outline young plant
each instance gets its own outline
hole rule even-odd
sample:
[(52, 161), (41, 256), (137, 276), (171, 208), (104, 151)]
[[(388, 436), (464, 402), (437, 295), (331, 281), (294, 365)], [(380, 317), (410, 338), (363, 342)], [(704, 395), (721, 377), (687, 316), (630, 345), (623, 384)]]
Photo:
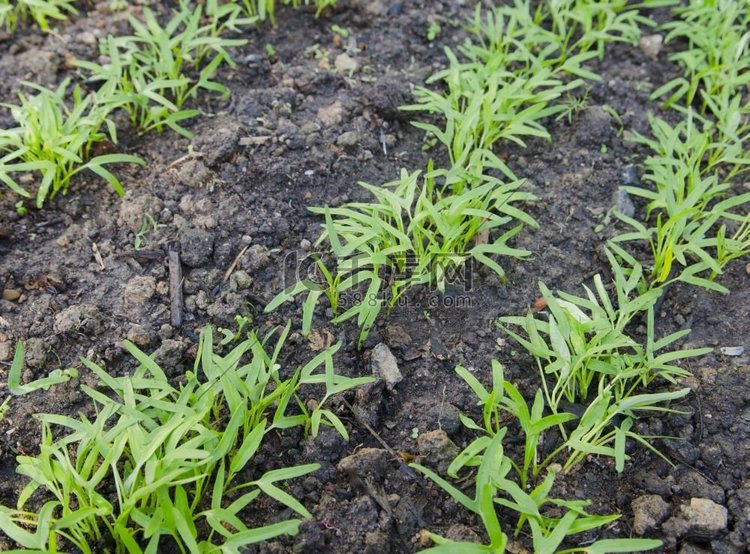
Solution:
[(556, 38), (563, 59), (572, 54), (594, 52), (601, 60), (606, 45), (615, 42), (624, 42), (636, 45), (641, 35), (641, 26), (651, 27), (655, 26), (655, 22), (641, 14), (640, 8), (661, 6), (675, 4), (673, 0), (648, 0), (639, 4), (632, 3), (627, 0), (608, 0), (601, 2), (589, 2), (585, 0), (547, 0), (539, 3), (534, 16), (535, 22), (540, 25), (549, 22), (551, 31)]
[(0, 0), (0, 28), (4, 28), (10, 32), (14, 32), (20, 22), (26, 22), (29, 18), (33, 19), (42, 30), (49, 31), (49, 20), (65, 20), (69, 15), (77, 13), (73, 0)]
[(92, 156), (95, 144), (108, 140), (116, 144), (117, 138), (113, 122), (109, 119), (110, 109), (103, 100), (111, 94), (111, 88), (105, 87), (97, 93), (85, 95), (77, 85), (72, 91), (72, 107), (64, 100), (70, 83), (66, 78), (55, 91), (26, 82), (37, 94), (28, 97), (24, 92), (19, 93), (20, 105), (1, 105), (9, 109), (18, 126), (10, 129), (0, 130), (0, 153), (8, 153), (0, 159), (0, 180), (15, 193), (27, 198), (32, 196), (12, 175), (18, 173), (39, 172), (42, 176), (35, 195), (37, 208), (41, 208), (46, 200), (54, 197), (58, 192), (67, 193), (72, 177), (85, 170), (90, 170), (105, 180), (120, 195), (124, 194), (119, 180), (105, 167), (114, 163), (144, 163), (139, 157), (123, 154), (108, 154)]
[(199, 114), (197, 109), (183, 109), (186, 102), (197, 97), (199, 90), (205, 90), (227, 96), (230, 92), (224, 85), (212, 80), (221, 64), (235, 65), (226, 48), (245, 44), (245, 39), (227, 39), (220, 36), (225, 29), (236, 30), (253, 21), (240, 17), (237, 4), (219, 5), (214, 1), (208, 4), (206, 23), (200, 5), (193, 9), (183, 0), (179, 9), (164, 27), (160, 24), (155, 14), (147, 8), (143, 9), (144, 23), (132, 16), (128, 19), (135, 33), (131, 36), (109, 37), (102, 45), (102, 53), (109, 61), (103, 65), (86, 61), (77, 62), (78, 66), (91, 72), (91, 81), (104, 83), (114, 91), (108, 100), (114, 108), (122, 108), (127, 111), (133, 124), (143, 133), (154, 129), (160, 132), (166, 125), (183, 136), (192, 136), (180, 123)]
[[(270, 20), (271, 24), (275, 26), (275, 16), (277, 3), (281, 0), (243, 0), (246, 14), (250, 17), (257, 18), (262, 21)], [(331, 6), (335, 6), (337, 0), (303, 0), (282, 0), (284, 5), (290, 5), (295, 8), (299, 8), (304, 4), (305, 6), (314, 5), (316, 9), (316, 17), (320, 15), (324, 9)]]
[(673, 127), (659, 119), (651, 118), (651, 126), (655, 139), (648, 139), (638, 135), (636, 140), (650, 147), (654, 153), (645, 162), (646, 172), (642, 180), (653, 183), (653, 188), (638, 186), (623, 187), (628, 193), (647, 199), (646, 219), (653, 221), (651, 227), (623, 214), (616, 214), (619, 219), (631, 227), (632, 231), (615, 236), (609, 245), (623, 258), (627, 256), (619, 245), (624, 242), (639, 241), (649, 245), (653, 260), (650, 271), (644, 278), (648, 287), (661, 287), (672, 281), (678, 280), (726, 293), (727, 289), (712, 280), (734, 256), (727, 254), (727, 247), (738, 254), (743, 251), (741, 243), (725, 241), (726, 225), (732, 221), (742, 221), (747, 215), (735, 210), (745, 210), (750, 201), (750, 193), (731, 195), (731, 183), (727, 180), (742, 171), (750, 161), (743, 157), (741, 146), (714, 143), (710, 132), (700, 132), (690, 117)]
[(661, 541), (649, 539), (605, 539), (583, 546), (565, 548), (564, 544), (580, 533), (605, 526), (617, 519), (618, 515), (604, 516), (589, 515), (584, 509), (589, 502), (557, 499), (549, 496), (556, 476), (550, 471), (544, 481), (529, 493), (512, 478), (513, 463), (504, 453), (503, 440), (508, 429), (502, 428), (490, 439), (478, 465), (474, 498), (468, 496), (431, 470), (416, 464), (410, 465), (428, 477), (466, 509), (480, 517), (490, 541), (487, 545), (464, 542), (455, 542), (432, 533), (428, 536), (438, 545), (421, 552), (436, 554), (451, 554), (455, 553), (474, 554), (486, 553), (501, 554), (505, 551), (508, 537), (504, 532), (496, 510), (498, 505), (518, 514), (515, 529), (516, 537), (526, 525), (531, 533), (534, 554), (547, 554), (581, 552), (596, 554), (619, 552), (639, 552), (661, 547)]
[(433, 75), (426, 83), (442, 82), (446, 86), (443, 93), (420, 87), (415, 93), (418, 103), (401, 109), (423, 111), (446, 118), (442, 129), (433, 124), (418, 122), (413, 124), (438, 138), (448, 148), (453, 165), (463, 165), (474, 149), (490, 149), (497, 140), (509, 140), (524, 146), (524, 137), (532, 136), (550, 139), (543, 122), (548, 117), (562, 112), (570, 115), (570, 107), (556, 101), (564, 94), (569, 96), (584, 84), (583, 79), (597, 80), (598, 76), (585, 68), (584, 64), (592, 58), (603, 54), (604, 44), (617, 41), (636, 42), (640, 34), (639, 25), (651, 23), (625, 0), (591, 3), (578, 0), (559, 0), (539, 3), (534, 13), (529, 2), (521, 2), (484, 11), (478, 6), (471, 27), (475, 41), (469, 40), (459, 48), (460, 58), (451, 49), (445, 49), (450, 67)]
[[(662, 26), (666, 32), (665, 43), (682, 41), (687, 43), (687, 49), (681, 50), (670, 55), (670, 60), (677, 62), (685, 70), (685, 75), (671, 80), (653, 93), (654, 98), (667, 97), (666, 106), (682, 103), (687, 107), (698, 103), (701, 113), (710, 113), (715, 116), (717, 121), (739, 120), (750, 111), (746, 103), (740, 100), (744, 89), (750, 81), (747, 75), (750, 64), (750, 45), (747, 30), (750, 25), (750, 10), (746, 2), (734, 0), (720, 0), (712, 3), (700, 0), (691, 0), (686, 4), (673, 8), (674, 19)], [(744, 130), (750, 129), (745, 122)], [(730, 109), (736, 101), (735, 109)]]
[[(540, 288), (550, 313), (546, 319), (537, 319), (530, 313), (525, 317), (501, 317), (497, 324), (533, 356), (540, 374), (545, 402), (554, 415), (559, 413), (564, 402), (586, 406), (575, 430), (568, 434), (564, 428), (559, 429), (566, 442), (546, 458), (548, 462), (565, 449), (570, 452), (564, 468), (569, 469), (590, 453), (615, 457), (618, 470), (622, 470), (626, 457), (624, 449), (626, 438), (633, 438), (655, 451), (648, 441), (630, 430), (635, 414), (640, 411), (671, 412), (665, 403), (685, 396), (689, 389), (667, 392), (647, 392), (657, 379), (673, 384), (690, 373), (672, 363), (709, 353), (711, 348), (689, 349), (660, 352), (686, 336), (691, 331), (683, 330), (658, 340), (654, 336), (654, 304), (661, 294), (660, 290), (652, 289), (639, 296), (637, 292), (641, 270), (639, 265), (628, 276), (608, 251), (615, 275), (616, 307), (612, 301), (599, 275), (594, 277), (595, 292), (584, 286), (586, 298), (560, 292), (556, 297), (540, 282)], [(644, 345), (627, 334), (626, 327), (636, 316), (645, 311), (647, 318), (646, 338)], [(506, 326), (521, 327), (525, 337)], [(619, 426), (615, 423), (625, 418)]]
[[(322, 423), (333, 426), (346, 436), (346, 430), (336, 415), (324, 407), (329, 397), (372, 379), (351, 379), (334, 374), (332, 357), (338, 346), (323, 352), (301, 368), (289, 374), (279, 366), (279, 355), (289, 331), (288, 325), (270, 352), (254, 332), (223, 357), (214, 352), (210, 327), (202, 333), (193, 371), (188, 371), (179, 388), (174, 388), (154, 360), (126, 341), (125, 346), (139, 363), (133, 375), (116, 378), (85, 358), (82, 362), (101, 380), (99, 388), (81, 387), (97, 407), (94, 419), (45, 414), (37, 416), (42, 422), (42, 440), (38, 456), (19, 455), (17, 471), (30, 480), (19, 496), (17, 509), (0, 506), (0, 529), (24, 548), (54, 552), (71, 547), (87, 554), (100, 551), (103, 546), (115, 553), (157, 552), (170, 545), (182, 552), (238, 552), (244, 547), (284, 534), (296, 534), (300, 519), (290, 519), (254, 529), (243, 523), (243, 512), (263, 494), (306, 519), (311, 514), (283, 488), (283, 483), (318, 470), (318, 463), (269, 470), (253, 478), (245, 472), (267, 435), (300, 425), (315, 435)], [(302, 387), (313, 384), (325, 386), (325, 396), (311, 411), (297, 395)], [(23, 509), (38, 489), (45, 490), (48, 499), (38, 512)], [(14, 361), (12, 372), (21, 372), (19, 357)]]
[[(478, 165), (474, 175), (455, 167), (449, 170), (433, 170), (431, 165), (422, 179), (419, 172), (409, 173), (403, 169), (400, 180), (378, 187), (361, 183), (375, 197), (374, 201), (348, 204), (338, 208), (311, 208), (313, 212), (325, 215), (325, 224), (317, 245), (327, 243), (335, 259), (335, 269), (319, 266), (329, 286), (310, 288), (307, 282), (297, 283), (276, 297), (265, 309), (270, 312), (283, 302), (301, 293), (308, 292), (303, 311), (303, 332), (308, 332), (317, 300), (324, 293), (328, 298), (332, 309), (337, 309), (341, 294), (366, 288), (363, 298), (333, 320), (335, 324), (356, 317), (362, 344), (384, 304), (391, 310), (402, 295), (415, 285), (435, 286), (442, 293), (448, 279), (461, 271), (467, 261), (473, 259), (495, 271), (502, 280), (506, 276), (503, 268), (492, 256), (525, 258), (529, 252), (511, 247), (506, 243), (526, 225), (536, 226), (535, 221), (514, 204), (535, 199), (532, 194), (520, 191), (521, 182), (504, 183)], [(490, 152), (484, 152), (486, 166), (497, 158)], [(498, 229), (501, 233), (493, 240), (488, 235)]]

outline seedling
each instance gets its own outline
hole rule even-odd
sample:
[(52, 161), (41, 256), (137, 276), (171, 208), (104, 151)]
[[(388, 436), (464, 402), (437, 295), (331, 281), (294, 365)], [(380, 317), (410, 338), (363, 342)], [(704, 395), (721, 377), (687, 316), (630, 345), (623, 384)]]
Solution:
[[(431, 166), (423, 178), (419, 172), (409, 173), (403, 169), (400, 180), (378, 187), (361, 183), (375, 198), (373, 202), (348, 204), (338, 208), (311, 208), (326, 218), (317, 245), (327, 244), (336, 260), (334, 270), (317, 261), (328, 287), (311, 286), (306, 282), (299, 282), (277, 296), (265, 309), (270, 311), (294, 296), (307, 292), (303, 310), (303, 333), (309, 332), (313, 313), (318, 299), (325, 294), (336, 314), (340, 295), (347, 291), (365, 290), (362, 300), (334, 318), (334, 324), (356, 317), (362, 343), (384, 305), (390, 310), (412, 286), (431, 285), (443, 293), (448, 275), (460, 270), (469, 259), (487, 266), (503, 280), (506, 274), (496, 257), (525, 258), (529, 251), (512, 248), (506, 243), (526, 225), (536, 226), (536, 222), (518, 207), (516, 203), (534, 200), (534, 196), (521, 190), (522, 182), (505, 183), (489, 174), (469, 174), (459, 168), (446, 171), (432, 170)], [(500, 168), (502, 164), (491, 152), (475, 152), (487, 167)], [(475, 239), (496, 231), (501, 232), (496, 238), (482, 241)], [(444, 179), (445, 185), (439, 185), (437, 178)], [(477, 162), (477, 173), (483, 169)]]
[(750, 67), (750, 36), (747, 31), (750, 20), (750, 12), (746, 3), (729, 0), (723, 0), (715, 4), (693, 1), (673, 9), (676, 18), (663, 26), (666, 31), (665, 43), (684, 41), (688, 43), (688, 48), (670, 55), (670, 59), (677, 62), (685, 71), (685, 76), (671, 80), (652, 94), (654, 98), (666, 98), (665, 104), (678, 107), (680, 102), (689, 107), (697, 101), (701, 113), (712, 113), (721, 128), (721, 123), (731, 124), (723, 139), (746, 137), (750, 127), (745, 120), (750, 110), (741, 97), (749, 81), (747, 74)]
[(431, 22), (428, 27), (426, 33), (426, 37), (429, 42), (433, 42), (440, 34), (442, 30), (441, 26), (435, 22)]
[[(743, 226), (732, 240), (726, 241), (726, 225), (733, 221), (742, 222), (748, 216), (736, 212), (750, 202), (750, 192), (733, 196), (728, 194), (731, 186), (727, 179), (740, 172), (748, 162), (734, 146), (713, 142), (710, 132), (700, 132), (690, 117), (674, 127), (659, 119), (651, 118), (651, 128), (656, 138), (652, 140), (637, 135), (636, 140), (650, 147), (654, 153), (644, 162), (647, 170), (642, 179), (653, 184), (654, 189), (641, 186), (628, 186), (623, 188), (629, 193), (647, 199), (646, 219), (654, 222), (649, 226), (622, 214), (615, 215), (634, 230), (612, 238), (611, 246), (622, 259), (633, 258), (618, 245), (625, 242), (642, 241), (649, 245), (653, 258), (651, 269), (644, 281), (651, 287), (660, 287), (677, 280), (725, 293), (727, 289), (713, 280), (730, 260), (742, 255), (746, 248), (743, 244)], [(719, 171), (727, 166), (729, 171)]]
[[(213, 351), (211, 329), (202, 332), (193, 372), (188, 370), (178, 390), (174, 388), (154, 360), (126, 341), (125, 346), (139, 364), (133, 375), (116, 378), (89, 360), (82, 361), (100, 380), (100, 388), (81, 387), (97, 406), (94, 419), (41, 414), (42, 439), (38, 456), (19, 455), (17, 472), (30, 480), (19, 497), (17, 510), (0, 506), (0, 529), (23, 547), (40, 551), (56, 551), (65, 544), (87, 554), (99, 551), (103, 540), (118, 553), (155, 552), (169, 540), (183, 552), (235, 551), (282, 534), (296, 534), (300, 519), (287, 519), (263, 527), (249, 528), (240, 518), (241, 512), (263, 494), (305, 519), (311, 516), (301, 503), (282, 488), (284, 483), (318, 470), (318, 463), (269, 470), (252, 479), (242, 471), (260, 449), (266, 435), (300, 425), (315, 436), (324, 421), (347, 436), (341, 420), (324, 406), (330, 396), (372, 380), (368, 378), (351, 379), (334, 374), (332, 356), (338, 346), (321, 353), (303, 367), (281, 377), (279, 355), (289, 331), (288, 325), (271, 351), (254, 333), (223, 357)], [(296, 394), (301, 387), (313, 384), (324, 385), (325, 395), (310, 411)], [(37, 489), (45, 490), (50, 499), (36, 512), (24, 511), (24, 507)]]
[(332, 32), (338, 34), (341, 38), (345, 39), (349, 37), (350, 33), (349, 30), (345, 28), (335, 24), (330, 27)]
[(145, 246), (148, 234), (157, 232), (160, 227), (166, 226), (157, 222), (150, 213), (146, 213), (143, 217), (141, 226), (134, 240), (134, 249), (139, 250)]
[(29, 19), (33, 19), (42, 30), (49, 31), (49, 20), (65, 20), (69, 15), (77, 13), (73, 0), (0, 0), (0, 28), (4, 27), (8, 32), (14, 32), (20, 22), (25, 22)]
[[(585, 286), (586, 296), (580, 297), (561, 292), (556, 297), (540, 282), (540, 289), (550, 312), (546, 320), (535, 317), (531, 312), (525, 317), (501, 317), (498, 322), (500, 327), (511, 336), (533, 356), (539, 370), (545, 402), (554, 415), (559, 413), (563, 401), (583, 404), (587, 406), (575, 430), (568, 436), (564, 428), (559, 428), (567, 442), (548, 456), (549, 460), (566, 448), (571, 452), (565, 465), (566, 470), (579, 462), (588, 454), (608, 455), (616, 459), (618, 470), (622, 470), (625, 461), (624, 442), (626, 437), (633, 438), (655, 451), (647, 440), (629, 430), (636, 411), (671, 412), (663, 403), (682, 398), (690, 389), (667, 392), (645, 392), (656, 381), (675, 383), (690, 373), (672, 363), (710, 353), (710, 348), (688, 349), (658, 353), (688, 335), (690, 330), (683, 330), (660, 339), (655, 338), (653, 306), (663, 291), (654, 288), (638, 296), (642, 269), (637, 264), (628, 276), (611, 253), (607, 252), (613, 267), (616, 304), (612, 302), (602, 280), (598, 275), (594, 277), (594, 292)], [(645, 311), (647, 321), (645, 345), (627, 334), (626, 327), (635, 317)], [(612, 424), (622, 417), (626, 418), (622, 424), (611, 429)], [(522, 328), (524, 336), (513, 330), (508, 325)]]
[(73, 88), (71, 108), (64, 99), (70, 82), (66, 78), (55, 91), (29, 83), (24, 83), (37, 93), (30, 97), (23, 92), (19, 93), (20, 105), (1, 105), (9, 110), (18, 127), (0, 131), (0, 153), (8, 153), (0, 161), (0, 180), (15, 193), (26, 198), (33, 196), (12, 176), (17, 173), (36, 172), (41, 173), (41, 181), (35, 194), (37, 208), (41, 208), (46, 200), (54, 197), (58, 192), (67, 193), (72, 177), (85, 170), (90, 170), (105, 180), (120, 195), (124, 194), (119, 180), (105, 167), (114, 163), (144, 163), (139, 157), (123, 154), (108, 154), (90, 157), (95, 144), (107, 140), (117, 143), (116, 129), (109, 117), (110, 107), (102, 103), (102, 97), (107, 98), (111, 93), (110, 87), (104, 87), (97, 93), (85, 95), (78, 86)]
[[(102, 44), (102, 53), (110, 60), (104, 65), (80, 60), (77, 65), (91, 73), (91, 80), (102, 82), (112, 89), (111, 95), (107, 100), (113, 108), (122, 108), (127, 111), (133, 124), (143, 133), (152, 130), (161, 131), (166, 125), (183, 136), (192, 136), (180, 123), (199, 114), (197, 109), (183, 109), (184, 104), (203, 90), (227, 96), (230, 92), (225, 86), (211, 80), (222, 63), (235, 66), (226, 48), (244, 44), (247, 40), (221, 38), (225, 29), (237, 30), (253, 22), (240, 16), (240, 8), (235, 4), (217, 4), (215, 0), (207, 4), (205, 23), (201, 5), (192, 10), (187, 2), (182, 1), (179, 9), (163, 28), (155, 14), (147, 8), (143, 9), (144, 24), (131, 15), (129, 22), (135, 32), (134, 36), (110, 37)], [(198, 74), (193, 80), (188, 75), (191, 70)]]
[[(519, 516), (514, 529), (516, 537), (527, 526), (532, 536), (534, 554), (547, 554), (581, 552), (596, 554), (614, 552), (638, 552), (660, 547), (661, 541), (649, 539), (618, 539), (600, 540), (585, 546), (564, 548), (564, 543), (570, 541), (573, 536), (582, 532), (606, 526), (620, 516), (597, 516), (589, 514), (583, 509), (590, 503), (585, 501), (570, 501), (549, 497), (555, 478), (555, 473), (550, 471), (542, 483), (528, 493), (512, 477), (513, 462), (504, 454), (503, 441), (508, 429), (502, 428), (488, 441), (477, 470), (474, 498), (470, 497), (428, 468), (415, 464), (410, 465), (428, 477), (466, 509), (480, 517), (490, 541), (487, 545), (452, 541), (432, 533), (428, 535), (438, 546), (421, 551), (433, 554), (448, 554), (456, 552), (502, 554), (505, 550), (508, 538), (497, 515), (496, 504), (514, 511)], [(550, 507), (560, 515), (549, 515)]]
[(316, 10), (316, 17), (320, 15), (325, 8), (336, 5), (336, 0), (243, 0), (246, 14), (250, 17), (257, 18), (262, 21), (268, 20), (275, 26), (275, 16), (277, 3), (283, 3), (283, 5), (290, 5), (295, 8), (311, 5), (315, 6)]
[(566, 101), (561, 103), (564, 107), (564, 110), (555, 118), (557, 122), (562, 119), (566, 119), (570, 125), (574, 116), (588, 107), (589, 102), (589, 98), (591, 91), (591, 87), (586, 87), (581, 95), (578, 96), (570, 93), (567, 94)]

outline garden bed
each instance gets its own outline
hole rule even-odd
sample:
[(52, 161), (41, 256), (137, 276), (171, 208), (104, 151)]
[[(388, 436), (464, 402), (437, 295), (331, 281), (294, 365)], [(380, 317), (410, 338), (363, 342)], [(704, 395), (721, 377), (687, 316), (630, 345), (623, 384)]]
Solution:
[[(359, 350), (356, 324), (333, 325), (323, 309), (315, 313), (309, 338), (300, 334), (302, 299), (265, 314), (263, 309), (291, 280), (296, 263), (311, 252), (324, 219), (307, 208), (370, 200), (360, 181), (377, 185), (397, 179), (401, 168), (423, 169), (431, 156), (444, 165), (446, 156), (438, 149), (424, 151), (424, 132), (408, 123), (423, 116), (397, 109), (413, 101), (412, 90), (446, 63), (443, 46), (454, 47), (468, 35), (461, 25), (473, 16), (473, 6), (462, 2), (411, 0), (402, 2), (343, 2), (316, 18), (311, 10), (279, 9), (276, 29), (266, 24), (244, 32), (248, 43), (231, 51), (237, 67), (224, 67), (215, 78), (231, 89), (231, 97), (202, 96), (195, 105), (207, 115), (185, 123), (192, 139), (169, 132), (139, 135), (123, 126), (116, 149), (145, 159), (146, 166), (122, 165), (115, 170), (126, 192), (122, 199), (92, 174), (76, 178), (68, 194), (55, 197), (41, 210), (19, 216), (13, 194), (0, 195), (0, 371), (7, 376), (17, 341), (25, 341), (24, 383), (46, 376), (54, 368), (80, 367), (78, 379), (10, 400), (0, 426), (0, 503), (12, 507), (25, 482), (15, 474), (17, 454), (34, 454), (41, 436), (34, 413), (92, 414), (91, 402), (79, 386), (93, 381), (78, 359), (87, 356), (120, 377), (131, 372), (134, 364), (122, 345), (125, 338), (150, 353), (175, 381), (192, 365), (201, 331), (207, 324), (235, 331), (239, 314), (263, 334), (293, 321), (282, 359), (289, 368), (303, 363), (336, 340), (343, 344), (334, 358), (337, 372), (351, 377), (371, 375), (373, 349), (381, 342), (394, 354), (403, 379), (390, 389), (379, 382), (342, 395), (329, 405), (349, 429), (349, 442), (327, 426), (315, 440), (299, 431), (274, 435), (252, 462), (256, 474), (290, 464), (319, 463), (322, 469), (290, 484), (287, 490), (313, 514), (295, 537), (281, 537), (255, 547), (259, 552), (416, 552), (429, 544), (423, 529), (458, 540), (487, 541), (481, 521), (406, 463), (414, 460), (442, 472), (454, 453), (441, 432), (461, 449), (476, 436), (460, 424), (458, 413), (482, 419), (476, 396), (453, 369), (460, 363), (486, 385), (493, 358), (504, 364), (505, 376), (530, 400), (540, 385), (535, 361), (493, 322), (541, 308), (538, 284), (579, 295), (595, 274), (610, 275), (604, 247), (620, 225), (609, 213), (622, 202), (619, 186), (638, 182), (648, 150), (625, 139), (633, 133), (649, 135), (649, 112), (674, 121), (676, 115), (648, 97), (681, 70), (667, 59), (674, 44), (652, 52), (647, 45), (611, 44), (602, 58), (586, 65), (602, 79), (588, 83), (587, 103), (570, 116), (544, 122), (552, 139), (528, 138), (526, 148), (503, 141), (494, 150), (538, 198), (524, 207), (540, 225), (513, 238), (513, 246), (533, 252), (529, 260), (505, 262), (506, 282), (483, 266), (473, 266), (470, 284), (449, 285), (444, 295), (423, 286), (411, 290), (389, 315), (380, 317)], [(635, 443), (621, 474), (612, 459), (589, 456), (571, 472), (559, 475), (553, 493), (562, 499), (591, 499), (590, 513), (623, 515), (610, 525), (571, 539), (571, 547), (602, 538), (645, 536), (664, 540), (663, 552), (745, 552), (750, 538), (750, 485), (747, 480), (750, 443), (750, 349), (731, 348), (750, 346), (750, 266), (746, 257), (731, 262), (717, 280), (731, 292), (726, 295), (681, 283), (669, 287), (654, 316), (657, 337), (692, 328), (678, 348), (712, 347), (713, 351), (686, 364), (692, 376), (681, 380), (692, 392), (672, 406), (682, 413), (639, 417), (635, 424), (640, 435), (676, 437), (653, 442), (675, 466)], [(104, 2), (89, 6), (49, 34), (27, 28), (0, 38), (0, 101), (14, 102), (22, 79), (52, 87), (74, 73), (72, 58), (97, 60), (97, 38), (125, 32), (127, 14), (140, 14), (140, 4), (112, 14)], [(172, 322), (168, 249), (180, 249), (184, 273), (184, 323)], [(288, 518), (292, 512), (269, 500), (256, 506), (251, 523), (264, 525)], [(523, 452), (523, 438), (512, 424), (504, 441), (507, 452)], [(507, 548), (513, 552), (532, 551), (529, 537), (523, 532)], [(690, 519), (697, 505), (707, 507), (700, 526)], [(12, 126), (7, 111), (0, 111), (1, 126)], [(734, 185), (742, 192), (750, 185), (740, 176)], [(440, 25), (440, 33), (427, 38), (431, 23)], [(655, 17), (665, 22), (670, 11), (658, 10)], [(3, 385), (0, 403), (11, 395)], [(0, 549), (13, 547), (3, 536)], [(470, 478), (460, 485), (470, 494)]]

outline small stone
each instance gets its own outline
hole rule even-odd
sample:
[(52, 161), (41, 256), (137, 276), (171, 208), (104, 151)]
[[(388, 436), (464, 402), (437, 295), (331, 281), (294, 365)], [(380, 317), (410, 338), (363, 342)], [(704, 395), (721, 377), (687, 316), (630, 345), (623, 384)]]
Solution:
[(746, 264), (745, 269), (747, 275), (750, 276), (750, 262)]
[(403, 325), (397, 324), (390, 324), (386, 326), (385, 333), (388, 345), (393, 348), (399, 348), (407, 346), (412, 343), (412, 338), (409, 334), (407, 329)]
[(621, 173), (622, 177), (622, 185), (636, 185), (639, 183), (638, 178), (638, 171), (635, 165), (629, 164), (623, 168)]
[(355, 131), (348, 131), (341, 134), (337, 139), (337, 145), (344, 147), (354, 147), (360, 142), (361, 138), (359, 133)]
[(148, 216), (153, 216), (161, 212), (164, 207), (162, 202), (158, 197), (138, 189), (128, 189), (126, 186), (126, 192), (120, 203), (119, 218), (118, 223), (126, 226), (136, 233), (140, 231), (145, 222), (148, 223)]
[(444, 537), (456, 542), (465, 542), (478, 543), (482, 540), (474, 530), (473, 528), (460, 524), (452, 524), (447, 530)]
[(417, 442), (420, 454), (441, 473), (445, 472), (450, 464), (459, 453), (459, 449), (448, 436), (444, 430), (440, 429), (420, 434), (417, 439)]
[(342, 73), (346, 72), (350, 73), (355, 71), (359, 66), (358, 62), (348, 54), (342, 53), (337, 56), (334, 64), (337, 71), (342, 72)]
[(126, 303), (137, 304), (143, 304), (150, 300), (155, 293), (156, 289), (156, 281), (154, 277), (148, 276), (136, 276), (128, 281), (124, 289), (124, 299)]
[(690, 522), (680, 515), (670, 517), (667, 521), (665, 521), (661, 528), (661, 532), (670, 539), (671, 544), (685, 536), (690, 532), (691, 526)]
[(662, 48), (663, 42), (663, 36), (658, 34), (642, 36), (638, 44), (640, 48), (651, 60), (656, 60)]
[(22, 296), (22, 291), (18, 289), (4, 289), (2, 295), (3, 300), (14, 302), (18, 300)]
[(383, 0), (350, 0), (350, 6), (353, 8), (358, 10), (366, 16), (375, 17), (383, 17), (389, 10), (389, 8)]
[(725, 499), (724, 489), (720, 485), (712, 483), (700, 473), (696, 471), (690, 470), (681, 475), (676, 482), (681, 489), (681, 493), (687, 496), (693, 497), (706, 498), (716, 503), (724, 503)]
[(214, 238), (212, 234), (206, 231), (197, 229), (184, 229), (180, 238), (181, 252), (181, 259), (185, 265), (195, 268), (204, 265), (209, 262), (213, 253), (214, 243)]
[(368, 475), (383, 476), (388, 468), (388, 451), (376, 448), (362, 448), (353, 454), (345, 457), (338, 463), (337, 469), (351, 475), (362, 477)]
[(727, 529), (728, 521), (728, 513), (727, 508), (712, 501), (706, 498), (691, 498), (689, 506), (683, 506), (682, 511), (683, 515), (691, 524), (691, 531), (702, 536), (709, 537), (714, 537), (722, 533)]
[(336, 101), (330, 105), (319, 108), (317, 114), (318, 119), (327, 127), (331, 127), (340, 124), (343, 119), (344, 107), (340, 101)]
[(304, 251), (310, 251), (312, 244), (310, 240), (306, 239), (302, 239), (300, 242), (300, 248)]
[(201, 160), (191, 159), (179, 165), (177, 175), (180, 182), (188, 186), (195, 187), (199, 187), (205, 183), (210, 181), (213, 177), (212, 173)]
[(92, 33), (88, 31), (85, 31), (77, 34), (77, 40), (83, 44), (91, 45), (95, 45), (97, 41), (96, 36)]
[(313, 329), (309, 335), (308, 339), (311, 351), (321, 351), (327, 349), (335, 342), (335, 338), (331, 332), (325, 329), (321, 331), (317, 329)]
[(7, 341), (3, 341), (5, 342), (0, 342), (0, 362), (8, 362), (12, 360), (14, 356), (15, 349), (11, 342)]
[(745, 350), (745, 346), (736, 346), (732, 347), (722, 347), (719, 349), (722, 354), (726, 356), (741, 356)]
[(231, 276), (230, 280), (232, 285), (235, 289), (240, 291), (245, 290), (250, 288), (253, 282), (253, 278), (246, 271), (242, 270), (236, 270)]
[(388, 390), (393, 390), (394, 386), (404, 379), (398, 367), (397, 360), (388, 347), (384, 343), (380, 343), (373, 348), (371, 355), (371, 367), (373, 374), (379, 377), (385, 384)]
[(669, 504), (657, 495), (644, 495), (638, 497), (632, 501), (631, 506), (634, 515), (633, 530), (638, 535), (643, 535), (651, 532), (657, 529), (660, 524), (664, 521), (669, 514), (670, 508)]
[(149, 334), (145, 328), (141, 325), (135, 324), (128, 330), (126, 339), (131, 342), (137, 346), (141, 348), (146, 347), (150, 342), (151, 338)]
[(180, 373), (184, 353), (186, 349), (184, 344), (180, 340), (165, 339), (151, 357), (168, 375), (176, 375)]

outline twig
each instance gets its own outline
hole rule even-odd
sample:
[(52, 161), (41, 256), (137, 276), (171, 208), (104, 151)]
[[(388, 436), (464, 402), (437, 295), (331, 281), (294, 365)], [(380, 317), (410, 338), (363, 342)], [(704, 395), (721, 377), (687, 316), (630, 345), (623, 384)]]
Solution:
[(170, 163), (168, 166), (168, 169), (171, 169), (184, 162), (191, 159), (196, 158), (202, 158), (205, 154), (198, 152), (193, 152), (191, 151)]
[(182, 269), (180, 261), (179, 252), (170, 245), (168, 252), (169, 278), (171, 305), (170, 303), (171, 313), (171, 322), (174, 327), (181, 327), (183, 320), (183, 280)]
[(106, 269), (100, 252), (96, 243), (97, 242), (92, 242), (92, 250), (95, 258), (101, 269), (101, 270), (105, 270)]
[(245, 253), (248, 249), (250, 245), (248, 244), (243, 248), (226, 271), (223, 278), (223, 282), (227, 282), (229, 278), (236, 268), (239, 262)]

